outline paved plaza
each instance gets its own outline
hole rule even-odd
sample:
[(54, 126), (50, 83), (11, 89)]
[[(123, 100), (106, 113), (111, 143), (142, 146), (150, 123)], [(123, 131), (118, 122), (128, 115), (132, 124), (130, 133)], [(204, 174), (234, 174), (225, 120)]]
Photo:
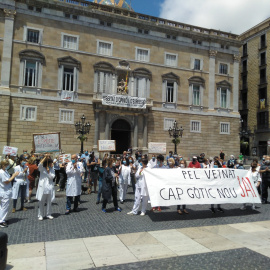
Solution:
[(270, 264), (270, 205), (257, 205), (256, 211), (252, 211), (250, 207), (245, 211), (239, 210), (239, 205), (223, 205), (225, 213), (211, 214), (208, 205), (199, 205), (187, 207), (189, 214), (179, 215), (176, 211), (176, 206), (162, 208), (162, 212), (152, 212), (148, 211), (146, 216), (130, 216), (126, 214), (132, 209), (134, 194), (128, 193), (127, 202), (122, 205), (118, 204), (124, 209), (121, 213), (113, 211), (113, 204), (109, 204), (107, 213), (101, 212), (101, 204), (96, 205), (96, 194), (86, 195), (81, 196), (80, 212), (64, 215), (65, 209), (65, 192), (56, 193), (56, 199), (53, 204), (53, 212), (54, 220), (37, 221), (37, 202), (26, 204), (29, 210), (25, 212), (21, 211), (8, 215), (10, 227), (0, 230), (8, 233), (9, 243), (8, 269), (84, 269), (100, 267), (106, 269), (250, 269), (267, 269)]

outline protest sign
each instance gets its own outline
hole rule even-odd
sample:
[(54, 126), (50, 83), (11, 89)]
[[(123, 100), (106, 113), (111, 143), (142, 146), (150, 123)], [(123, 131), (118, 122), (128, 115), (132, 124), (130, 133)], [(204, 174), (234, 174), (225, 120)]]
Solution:
[(3, 151), (3, 155), (7, 155), (9, 154), (11, 156), (16, 156), (17, 154), (18, 148), (14, 147), (6, 146), (4, 146)]
[(261, 203), (261, 201), (257, 189), (251, 179), (251, 171), (223, 168), (225, 169), (183, 169), (177, 168), (175, 169), (145, 169), (144, 172), (146, 182), (152, 206), (166, 206), (177, 205), (212, 204), (243, 203)]
[(98, 151), (101, 152), (112, 152), (116, 151), (115, 142), (115, 140), (99, 140), (98, 143)]
[(33, 134), (34, 149), (35, 153), (58, 152), (59, 152), (60, 148), (61, 148), (60, 139), (60, 133), (44, 133), (42, 134)]
[(59, 163), (66, 163), (71, 162), (71, 154), (62, 154), (64, 155), (59, 155)]
[(165, 143), (149, 142), (148, 145), (148, 153), (151, 154), (164, 154), (162, 155), (166, 154), (166, 143)]

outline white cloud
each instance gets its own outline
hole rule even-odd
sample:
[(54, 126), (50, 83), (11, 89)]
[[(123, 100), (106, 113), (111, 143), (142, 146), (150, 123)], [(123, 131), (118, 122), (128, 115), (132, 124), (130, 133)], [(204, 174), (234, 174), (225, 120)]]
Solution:
[(163, 3), (161, 4), (160, 17), (184, 23), (207, 28), (214, 29), (240, 34), (251, 28), (257, 24), (270, 17), (270, 0), (163, 0)]

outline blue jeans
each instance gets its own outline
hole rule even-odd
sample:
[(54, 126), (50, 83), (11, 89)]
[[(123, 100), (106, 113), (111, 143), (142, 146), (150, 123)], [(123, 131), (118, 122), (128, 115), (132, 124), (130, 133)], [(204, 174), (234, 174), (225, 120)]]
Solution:
[[(72, 196), (67, 196), (66, 209), (67, 210), (71, 210), (71, 206)], [(74, 196), (74, 209), (77, 209), (78, 207), (79, 196)]]
[[(20, 185), (19, 189), (18, 194), (21, 194), (21, 209), (25, 208), (24, 207), (24, 200), (26, 196), (26, 191), (27, 185)], [(16, 208), (17, 202), (17, 199), (13, 199), (13, 208), (17, 209)]]
[(102, 181), (98, 181), (99, 183), (98, 189), (97, 202), (100, 202), (101, 195), (102, 191), (101, 193), (102, 189)]

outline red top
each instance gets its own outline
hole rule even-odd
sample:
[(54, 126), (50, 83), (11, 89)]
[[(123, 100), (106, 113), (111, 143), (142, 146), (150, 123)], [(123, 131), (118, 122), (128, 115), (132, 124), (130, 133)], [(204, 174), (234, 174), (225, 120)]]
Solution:
[(201, 166), (199, 162), (197, 160), (194, 165), (193, 162), (190, 162), (188, 166), (188, 168), (201, 168)]
[(27, 162), (26, 166), (28, 166), (29, 170), (29, 172), (28, 179), (34, 181), (36, 176), (37, 176), (38, 170), (38, 168), (36, 164), (28, 164)]

